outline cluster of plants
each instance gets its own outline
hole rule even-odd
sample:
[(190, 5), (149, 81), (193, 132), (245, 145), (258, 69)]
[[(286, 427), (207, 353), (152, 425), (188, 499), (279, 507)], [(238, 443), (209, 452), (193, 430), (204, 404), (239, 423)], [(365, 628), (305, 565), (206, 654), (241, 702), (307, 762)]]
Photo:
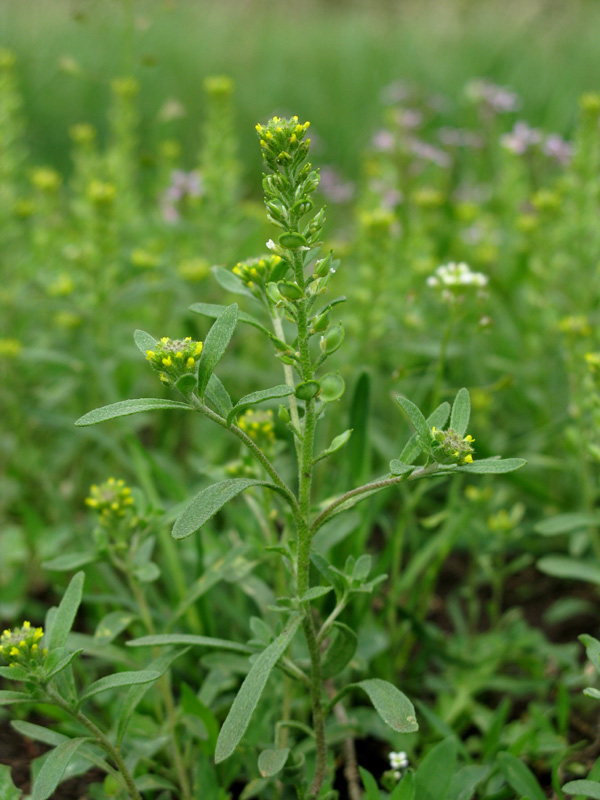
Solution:
[[(85, 121), (71, 127), (72, 167), (68, 176), (36, 161), (22, 146), (26, 123), (14, 54), (0, 51), (0, 238), (3, 253), (0, 352), (2, 422), (0, 492), (2, 716), (19, 735), (50, 747), (31, 764), (31, 798), (57, 797), (62, 780), (88, 774), (91, 798), (265, 798), (403, 800), (492, 800), (600, 797), (593, 668), (600, 672), (596, 586), (600, 584), (598, 489), (600, 348), (597, 302), (600, 262), (600, 95), (584, 95), (572, 140), (531, 127), (515, 93), (485, 81), (472, 81), (463, 92), (464, 128), (450, 128), (436, 99), (399, 83), (387, 88), (357, 184), (314, 162), (309, 122), (277, 115), (255, 127), (264, 166), (261, 203), (254, 188), (242, 187), (232, 81), (222, 76), (205, 80), (206, 121), (195, 156), (168, 139), (152, 155), (138, 150), (138, 83), (128, 76), (113, 80), (106, 141)], [(12, 800), (22, 797), (8, 766), (0, 767), (0, 794)]]

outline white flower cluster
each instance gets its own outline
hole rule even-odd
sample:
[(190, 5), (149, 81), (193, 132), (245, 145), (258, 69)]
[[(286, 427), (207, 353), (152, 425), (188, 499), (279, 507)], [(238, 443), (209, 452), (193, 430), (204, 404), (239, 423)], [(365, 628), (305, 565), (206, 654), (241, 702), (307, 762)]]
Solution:
[(440, 287), (445, 289), (472, 286), (479, 288), (485, 287), (488, 282), (488, 278), (485, 274), (478, 272), (474, 272), (466, 263), (462, 262), (459, 263), (451, 262), (437, 268), (434, 274), (427, 279), (427, 285), (431, 287)]
[(391, 752), (389, 755), (390, 766), (394, 771), (393, 775), (396, 780), (400, 780), (401, 776), (401, 770), (406, 769), (409, 765), (409, 761), (406, 752), (402, 751), (398, 752)]

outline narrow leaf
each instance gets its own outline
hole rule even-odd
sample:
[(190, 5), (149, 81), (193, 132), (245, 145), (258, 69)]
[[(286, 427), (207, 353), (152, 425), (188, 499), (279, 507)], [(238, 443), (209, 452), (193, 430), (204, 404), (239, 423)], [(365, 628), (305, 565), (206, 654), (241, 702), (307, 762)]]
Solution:
[(407, 398), (400, 395), (396, 395), (395, 399), (405, 412), (409, 418), (418, 435), (425, 442), (429, 442), (430, 436), (431, 428), (419, 408)]
[(360, 775), (366, 791), (366, 797), (370, 800), (381, 800), (381, 795), (375, 779), (372, 774), (363, 767), (359, 767)]
[(356, 651), (358, 638), (355, 632), (345, 624), (337, 622), (334, 625), (330, 638), (330, 642), (323, 656), (322, 663), (322, 672), (324, 681), (340, 673), (352, 659)]
[(398, 476), (410, 473), (416, 469), (416, 466), (411, 464), (407, 464), (402, 461), (398, 459), (392, 459), (389, 464), (390, 473), (394, 476)]
[[(428, 430), (430, 430), (434, 427), (441, 429), (446, 423), (450, 414), (450, 405), (446, 402), (442, 402), (427, 419)], [(416, 459), (421, 452), (421, 448), (417, 440), (417, 434), (413, 434), (401, 452), (399, 460), (405, 463), (410, 463)]]
[(510, 753), (506, 751), (498, 754), (497, 758), (497, 762), (501, 772), (510, 786), (519, 794), (528, 796), (532, 800), (546, 800), (546, 794), (542, 789), (534, 775), (525, 763)]
[(211, 402), (221, 416), (227, 417), (233, 406), (230, 396), (219, 378), (213, 373), (210, 377), (207, 385), (205, 394), (207, 399)]
[(42, 562), (42, 569), (54, 571), (70, 571), (76, 569), (93, 562), (98, 558), (97, 554), (93, 552), (76, 552), (72, 553), (66, 553), (49, 560)]
[(408, 698), (398, 689), (389, 682), (379, 679), (368, 679), (355, 684), (354, 685), (367, 693), (375, 709), (384, 722), (394, 730), (401, 733), (410, 733), (418, 730), (414, 707)]
[(254, 486), (266, 486), (278, 490), (275, 486), (264, 481), (253, 479), (228, 479), (206, 488), (196, 495), (186, 507), (176, 521), (172, 531), (172, 536), (176, 539), (184, 538), (196, 532), (228, 502), (247, 489)]
[(136, 345), (140, 351), (145, 356), (148, 350), (153, 351), (156, 345), (157, 341), (153, 336), (142, 330), (138, 329), (134, 333), (133, 337)]
[(54, 616), (51, 628), (48, 634), (48, 648), (51, 652), (52, 649), (65, 646), (81, 601), (85, 576), (83, 572), (79, 572), (72, 578), (58, 607)]
[(160, 673), (154, 670), (141, 670), (139, 671), (127, 671), (106, 676), (92, 683), (88, 688), (81, 696), (82, 702), (100, 693), (116, 688), (141, 684), (151, 683), (155, 681), (160, 677)]
[(600, 585), (600, 567), (587, 561), (579, 560), (564, 556), (546, 556), (538, 560), (536, 567), (542, 572), (551, 576), (566, 579), (581, 580)]
[(238, 294), (253, 298), (252, 294), (238, 277), (229, 270), (220, 266), (213, 266), (212, 270), (218, 283), (227, 291), (231, 293)]
[(414, 773), (409, 772), (403, 776), (401, 780), (394, 789), (390, 796), (390, 800), (414, 800), (415, 796), (415, 786)]
[(586, 648), (586, 654), (588, 659), (594, 666), (597, 672), (600, 672), (600, 641), (587, 634), (581, 634), (578, 638)]
[(273, 777), (277, 775), (285, 765), (290, 752), (290, 748), (281, 748), (279, 749), (269, 749), (261, 752), (258, 759), (258, 768), (262, 777)]
[(323, 586), (316, 586), (309, 589), (300, 597), (299, 601), (301, 604), (309, 602), (325, 595), (329, 593), (333, 588), (332, 586), (325, 587)]
[(447, 738), (440, 742), (428, 752), (426, 756), (420, 764), (415, 776), (415, 800), (440, 800), (448, 797), (451, 780), (456, 768), (457, 752), (457, 746), (454, 738)]
[(9, 705), (22, 702), (31, 702), (31, 698), (29, 694), (24, 692), (5, 690), (0, 690), (0, 706)]
[(572, 512), (559, 515), (549, 518), (537, 523), (534, 527), (535, 531), (545, 536), (552, 536), (570, 532), (585, 527), (600, 525), (600, 514), (587, 512)]
[(562, 787), (563, 791), (568, 794), (580, 794), (593, 800), (600, 800), (600, 782), (585, 780), (575, 780), (569, 782)]
[(279, 659), (284, 653), (293, 638), (300, 623), (300, 617), (296, 616), (291, 619), (282, 632), (255, 660), (238, 693), (225, 720), (220, 732), (215, 752), (215, 762), (219, 763), (228, 758), (234, 751), (246, 730), (271, 672)]
[(0, 800), (19, 800), (23, 796), (21, 791), (13, 784), (10, 765), (0, 764)]
[(244, 653), (252, 653), (253, 649), (246, 645), (227, 640), (191, 634), (177, 633), (172, 634), (164, 634), (152, 635), (141, 637), (131, 640), (126, 643), (129, 647), (161, 646), (172, 645), (190, 645)]
[(50, 659), (57, 651), (53, 650), (49, 655), (45, 666), (47, 670), (49, 666), (49, 669), (44, 676), (45, 680), (49, 680), (57, 676), (61, 672), (68, 667), (73, 660), (83, 652), (83, 649), (79, 649), (64, 655), (53, 664), (49, 663)]
[(78, 419), (74, 424), (80, 427), (92, 425), (102, 422), (121, 417), (149, 411), (164, 409), (187, 410), (193, 410), (191, 406), (182, 402), (156, 398), (146, 398), (142, 399), (134, 399), (117, 402), (89, 412)]
[(87, 738), (81, 737), (64, 742), (50, 752), (43, 765), (36, 779), (31, 796), (31, 800), (48, 800), (53, 794), (60, 782), (69, 763), (81, 745), (90, 740)]
[(294, 388), (286, 385), (279, 385), (269, 389), (257, 391), (249, 394), (240, 399), (229, 413), (227, 417), (227, 424), (230, 426), (235, 418), (249, 408), (257, 404), (267, 400), (285, 397), (294, 393)]
[(457, 394), (452, 407), (450, 422), (450, 428), (454, 430), (460, 436), (464, 437), (467, 432), (470, 416), (470, 400), (469, 393), (466, 388), (461, 388)]
[(225, 309), (212, 325), (205, 339), (198, 367), (198, 391), (200, 398), (204, 396), (209, 379), (226, 350), (235, 329), (237, 323), (238, 307), (236, 303)]
[(94, 635), (94, 640), (99, 644), (107, 644), (111, 642), (121, 633), (125, 630), (136, 617), (134, 614), (122, 611), (115, 611), (104, 616), (97, 626)]
[(524, 459), (518, 458), (510, 458), (508, 459), (493, 459), (476, 461), (472, 463), (456, 467), (456, 472), (476, 474), (501, 474), (511, 472), (519, 469), (527, 463)]
[(347, 430), (338, 435), (332, 440), (331, 444), (314, 459), (314, 463), (316, 463), (341, 449), (347, 442), (352, 434), (352, 429), (347, 429)]

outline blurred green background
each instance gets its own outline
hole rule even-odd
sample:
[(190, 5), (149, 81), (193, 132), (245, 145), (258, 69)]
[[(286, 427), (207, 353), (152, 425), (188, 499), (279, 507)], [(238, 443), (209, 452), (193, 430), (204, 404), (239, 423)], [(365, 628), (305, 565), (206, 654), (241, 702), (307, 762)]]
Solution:
[(194, 162), (202, 114), (201, 81), (210, 74), (227, 73), (237, 81), (236, 101), (243, 162), (247, 171), (260, 168), (252, 125), (274, 113), (296, 113), (313, 122), (313, 129), (322, 141), (321, 163), (333, 163), (349, 176), (357, 174), (360, 154), (380, 113), (380, 89), (399, 79), (424, 88), (437, 98), (450, 125), (461, 119), (464, 84), (473, 77), (486, 77), (515, 89), (523, 98), (525, 114), (530, 123), (568, 135), (574, 123), (576, 97), (600, 84), (600, 5), (596, 0), (488, 2), (478, 0), (411, 0), (407, 2), (331, 2), (249, 0), (1, 0), (1, 42), (17, 53), (27, 110), (29, 145), (40, 162), (68, 169), (67, 128), (85, 119), (105, 131), (110, 78), (133, 73), (142, 82), (143, 144), (150, 147), (154, 138), (181, 137), (191, 166)]

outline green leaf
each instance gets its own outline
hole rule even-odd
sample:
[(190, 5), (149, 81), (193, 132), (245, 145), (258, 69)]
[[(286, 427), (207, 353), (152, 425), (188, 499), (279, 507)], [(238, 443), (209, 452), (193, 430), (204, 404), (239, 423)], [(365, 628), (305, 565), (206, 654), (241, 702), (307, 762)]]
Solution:
[(339, 374), (333, 373), (329, 373), (320, 380), (321, 388), (319, 399), (324, 403), (334, 402), (340, 399), (344, 393), (345, 389), (345, 383), (343, 379)]
[(220, 266), (213, 266), (212, 270), (218, 283), (227, 291), (231, 293), (238, 294), (253, 298), (252, 294), (238, 277), (229, 270)]
[(480, 782), (488, 777), (490, 771), (490, 767), (486, 765), (468, 765), (463, 767), (454, 774), (452, 778), (449, 796), (449, 800), (472, 800), (473, 795), (477, 786)]
[(155, 338), (143, 330), (137, 329), (133, 335), (134, 341), (141, 353), (145, 356), (148, 350), (152, 351), (156, 348), (157, 341)]
[(29, 694), (24, 692), (5, 690), (0, 690), (0, 706), (9, 705), (22, 702), (31, 702), (31, 698)]
[(4, 666), (0, 667), (0, 677), (11, 680), (22, 682), (32, 678), (30, 672), (26, 669), (14, 663), (10, 666)]
[(574, 559), (566, 556), (546, 556), (538, 560), (536, 566), (542, 572), (551, 576), (566, 579), (581, 580), (600, 585), (600, 568), (593, 563), (586, 561)]
[(581, 528), (600, 525), (600, 514), (587, 512), (572, 512), (555, 516), (537, 523), (534, 527), (535, 531), (545, 536), (552, 536), (570, 532)]
[(579, 794), (594, 800), (600, 800), (600, 783), (595, 781), (587, 780), (575, 780), (569, 782), (562, 787), (563, 791), (569, 794)]
[(352, 685), (359, 688), (367, 693), (375, 709), (383, 721), (394, 730), (401, 733), (410, 733), (418, 730), (414, 707), (408, 698), (398, 689), (389, 682), (379, 679), (368, 679)]
[(278, 385), (269, 389), (257, 391), (249, 394), (240, 399), (227, 415), (227, 424), (231, 425), (235, 417), (239, 415), (249, 408), (257, 404), (267, 400), (280, 398), (288, 396), (294, 393), (294, 388), (286, 385)]
[(111, 642), (121, 633), (125, 630), (136, 617), (136, 615), (128, 612), (120, 611), (115, 611), (104, 616), (97, 626), (94, 635), (94, 640), (99, 644), (107, 644)]
[(57, 571), (70, 571), (78, 568), (93, 562), (98, 558), (97, 554), (93, 552), (74, 552), (72, 553), (65, 553), (47, 561), (42, 562), (42, 568), (46, 570)]
[(229, 757), (234, 751), (246, 730), (271, 672), (279, 659), (284, 653), (293, 638), (300, 623), (300, 616), (292, 617), (282, 632), (255, 660), (238, 693), (234, 700), (228, 715), (220, 731), (215, 752), (215, 763), (220, 763)]
[(187, 684), (183, 683), (181, 686), (181, 706), (184, 713), (192, 715), (198, 718), (204, 726), (208, 735), (208, 738), (203, 748), (208, 755), (213, 756), (219, 731), (218, 723), (212, 711), (204, 704)]
[[(150, 683), (131, 686), (120, 705), (120, 711), (117, 726), (117, 747), (120, 747), (123, 738), (134, 711), (141, 700), (152, 684)], [(187, 648), (174, 653), (170, 652), (164, 653), (149, 664), (149, 669), (158, 672), (160, 676), (164, 675), (168, 670), (173, 662), (182, 655), (187, 652)]]
[(172, 634), (162, 634), (145, 636), (130, 640), (125, 644), (129, 647), (161, 646), (172, 645), (187, 645), (198, 646), (244, 653), (250, 653), (255, 652), (247, 645), (227, 640), (191, 634), (177, 633)]
[[(395, 399), (407, 415), (416, 431), (418, 440), (422, 446), (420, 449), (426, 447), (431, 438), (431, 427), (417, 406), (405, 397), (397, 395)], [(401, 460), (405, 460), (403, 457)]]
[(55, 660), (52, 657), (63, 651), (66, 648), (59, 648), (50, 652), (44, 664), (45, 672), (44, 676), (45, 680), (49, 680), (55, 677), (61, 672), (68, 667), (73, 660), (83, 652), (83, 649), (79, 649), (63, 655)]
[(323, 656), (322, 663), (322, 672), (324, 681), (338, 674), (346, 667), (353, 657), (356, 651), (358, 640), (357, 634), (353, 630), (343, 623), (335, 622), (330, 637), (330, 642)]
[(30, 739), (41, 742), (50, 746), (55, 747), (66, 742), (72, 741), (69, 737), (47, 727), (19, 720), (13, 720), (10, 725), (21, 735)]
[(100, 693), (116, 688), (141, 684), (151, 683), (155, 681), (160, 677), (160, 673), (155, 670), (142, 670), (138, 671), (126, 671), (103, 677), (92, 683), (80, 697), (81, 703)]
[(4, 764), (0, 764), (0, 800), (20, 800), (22, 793), (13, 783), (11, 775), (11, 767)]
[(366, 791), (366, 797), (370, 800), (381, 800), (381, 795), (375, 779), (371, 773), (362, 767), (359, 766), (360, 775)]
[(452, 407), (450, 422), (450, 428), (462, 437), (466, 435), (470, 418), (470, 400), (469, 393), (466, 388), (461, 388), (457, 394)]
[(265, 486), (279, 491), (274, 485), (264, 481), (253, 479), (237, 479), (233, 478), (222, 481), (204, 489), (195, 496), (185, 508), (176, 521), (172, 531), (172, 536), (176, 539), (182, 539), (196, 532), (228, 502), (247, 489), (256, 486)]
[(455, 738), (447, 738), (440, 742), (428, 752), (426, 756), (420, 764), (415, 776), (415, 800), (440, 800), (447, 797), (452, 778), (456, 768), (457, 748)]
[(414, 773), (410, 772), (404, 775), (392, 792), (390, 796), (390, 800), (414, 800), (415, 794), (415, 786)]
[(74, 424), (80, 427), (94, 425), (102, 422), (121, 417), (149, 411), (165, 409), (184, 410), (190, 411), (195, 409), (185, 403), (165, 399), (149, 398), (120, 401), (89, 412), (78, 419)]
[(335, 437), (334, 438), (328, 448), (321, 452), (314, 460), (315, 463), (333, 454), (343, 447), (350, 438), (352, 434), (352, 429), (347, 429), (347, 430)]
[(216, 409), (220, 415), (226, 418), (231, 410), (233, 405), (229, 394), (218, 377), (213, 373), (210, 377), (206, 389), (206, 397)]
[(600, 672), (600, 641), (587, 634), (581, 634), (578, 638), (586, 648), (586, 654), (588, 659), (594, 666), (597, 672)]
[(458, 472), (476, 474), (501, 474), (511, 472), (519, 469), (527, 463), (524, 459), (519, 458), (499, 459), (490, 458), (492, 459), (482, 459), (469, 464), (458, 466), (454, 471)]
[(497, 759), (497, 763), (501, 772), (510, 786), (520, 795), (526, 795), (532, 800), (546, 800), (546, 795), (531, 770), (519, 759), (510, 753), (505, 751), (498, 754)]
[(89, 741), (90, 737), (79, 737), (62, 743), (52, 751), (50, 752), (41, 768), (33, 787), (31, 800), (48, 800), (53, 794), (56, 788), (59, 784), (69, 763), (81, 745)]
[(54, 616), (51, 628), (47, 635), (48, 647), (50, 651), (56, 648), (65, 646), (81, 601), (85, 576), (83, 572), (79, 572), (72, 578), (58, 607)]
[(329, 593), (333, 588), (332, 586), (325, 587), (321, 586), (316, 586), (309, 589), (301, 596), (299, 600), (300, 604), (307, 603), (313, 600), (323, 596)]
[(276, 776), (284, 767), (290, 752), (290, 748), (281, 748), (279, 749), (268, 749), (261, 752), (258, 759), (258, 768), (260, 773), (263, 778)]
[(209, 380), (217, 365), (224, 354), (231, 339), (237, 323), (238, 309), (237, 304), (233, 304), (225, 309), (212, 325), (205, 339), (198, 366), (198, 394), (203, 398)]
[[(441, 430), (446, 423), (450, 414), (450, 405), (446, 402), (442, 402), (427, 419), (427, 424), (429, 432), (434, 427)], [(417, 436), (415, 433), (409, 440), (400, 454), (399, 460), (405, 463), (410, 463), (418, 457), (422, 449), (417, 440)]]
[(402, 461), (398, 459), (392, 459), (389, 464), (390, 473), (394, 476), (398, 476), (411, 473), (417, 467), (411, 464), (407, 464)]

